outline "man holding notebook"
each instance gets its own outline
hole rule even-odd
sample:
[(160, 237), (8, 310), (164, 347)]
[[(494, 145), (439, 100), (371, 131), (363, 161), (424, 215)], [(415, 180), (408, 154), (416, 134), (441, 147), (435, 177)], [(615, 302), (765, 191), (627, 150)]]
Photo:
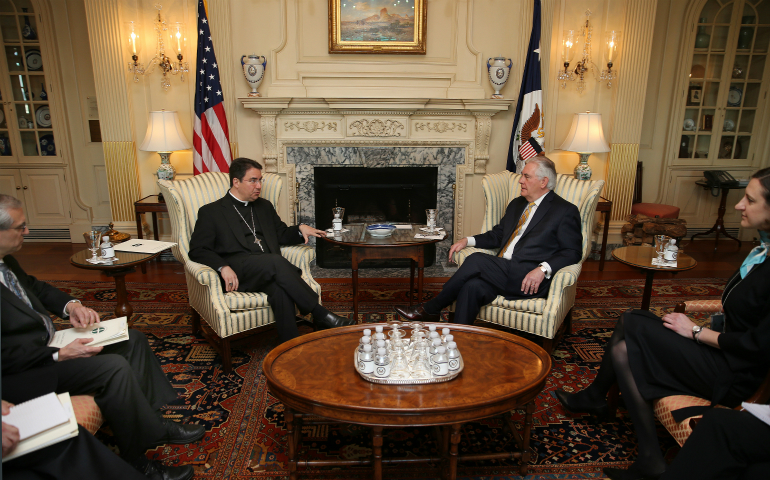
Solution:
[(74, 327), (90, 326), (99, 320), (98, 314), (72, 297), (50, 285), (26, 274), (11, 254), (19, 250), (28, 231), (21, 203), (14, 197), (0, 194), (0, 301), (1, 309), (3, 398), (15, 404), (53, 391), (57, 393), (68, 392), (72, 395), (92, 394), (113, 432), (122, 457), (147, 476), (166, 480), (187, 479), (194, 475), (191, 467), (167, 467), (147, 459), (143, 452), (157, 445), (191, 443), (201, 439), (205, 433), (204, 426), (180, 424), (163, 419), (157, 409), (178, 398), (144, 336), (140, 331), (129, 330), (129, 340), (102, 347), (88, 346), (89, 339), (78, 339), (60, 349), (49, 346), (54, 334), (54, 327), (48, 312), (68, 318)]

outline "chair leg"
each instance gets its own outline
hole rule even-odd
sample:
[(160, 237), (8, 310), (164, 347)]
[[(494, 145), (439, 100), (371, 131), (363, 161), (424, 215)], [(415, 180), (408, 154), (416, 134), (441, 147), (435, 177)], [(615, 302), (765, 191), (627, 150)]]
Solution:
[(192, 334), (194, 335), (198, 334), (201, 330), (201, 325), (200, 321), (201, 319), (200, 315), (194, 308), (190, 307), (192, 312), (191, 321), (192, 319)]
[(619, 387), (616, 382), (610, 389), (607, 396), (607, 402), (609, 409), (609, 417), (614, 418), (616, 417), (619, 400)]
[(550, 355), (551, 355), (555, 346), (555, 344), (554, 339), (544, 338), (542, 341), (542, 348)]
[(227, 337), (221, 340), (221, 350), (223, 365), (223, 372), (228, 375), (232, 370), (232, 365), (231, 348), (230, 341)]

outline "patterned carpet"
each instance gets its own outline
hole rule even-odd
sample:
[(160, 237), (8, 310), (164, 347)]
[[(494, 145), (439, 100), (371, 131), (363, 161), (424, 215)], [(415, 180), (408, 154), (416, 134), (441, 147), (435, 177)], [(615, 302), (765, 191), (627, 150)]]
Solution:
[[(263, 358), (276, 343), (273, 331), (254, 336), (242, 349), (234, 351), (234, 373), (224, 376), (219, 360), (203, 338), (190, 335), (185, 285), (128, 283), (129, 298), (136, 315), (135, 327), (146, 333), (169, 378), (179, 394), (179, 400), (163, 412), (167, 418), (206, 425), (207, 433), (202, 441), (192, 446), (167, 446), (148, 451), (148, 455), (169, 464), (193, 464), (198, 479), (238, 478), (268, 480), (286, 478), (286, 432), (283, 422), (283, 407), (268, 391), (260, 370)], [(533, 453), (528, 479), (568, 479), (603, 478), (601, 467), (629, 465), (635, 457), (635, 443), (628, 417), (622, 409), (615, 421), (598, 424), (586, 417), (570, 418), (563, 412), (552, 392), (559, 388), (580, 390), (589, 384), (601, 359), (602, 349), (618, 316), (627, 308), (639, 306), (643, 287), (643, 280), (580, 282), (573, 317), (574, 333), (566, 336), (554, 353), (554, 368), (545, 388), (537, 398), (531, 445)], [(345, 458), (354, 459), (371, 455), (369, 430), (348, 425), (305, 427), (301, 459)], [(672, 309), (675, 303), (689, 299), (719, 298), (725, 279), (655, 280), (651, 309), (658, 314)], [(391, 279), (363, 284), (360, 314), (365, 322), (381, 322), (394, 318), (392, 306), (407, 303), (408, 282)], [(461, 454), (509, 450), (513, 439), (496, 419), (465, 425), (462, 433)], [(412, 428), (386, 431), (384, 456), (435, 455), (438, 450), (430, 429)], [(61, 281), (51, 283), (79, 298), (106, 318), (111, 318), (115, 299), (114, 285), (107, 282)], [(458, 479), (517, 479), (517, 460), (460, 463)], [(352, 314), (350, 283), (342, 281), (323, 284), (323, 304), (340, 315)], [(370, 478), (369, 470), (362, 468), (329, 469), (300, 469), (300, 478), (355, 480)], [(426, 465), (385, 471), (385, 478), (423, 479), (438, 478), (438, 468)], [(661, 428), (659, 432), (661, 444), (669, 460), (679, 450), (672, 438)], [(426, 283), (425, 299), (435, 295), (442, 284)], [(97, 434), (106, 444), (112, 444), (108, 427)], [(512, 413), (515, 425), (521, 427), (523, 410)]]

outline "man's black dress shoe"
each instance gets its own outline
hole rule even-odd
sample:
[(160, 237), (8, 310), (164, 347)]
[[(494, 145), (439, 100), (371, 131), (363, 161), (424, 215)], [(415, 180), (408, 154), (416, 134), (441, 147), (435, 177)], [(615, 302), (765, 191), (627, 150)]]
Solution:
[(581, 414), (586, 413), (597, 417), (600, 419), (604, 419), (609, 417), (609, 408), (607, 403), (596, 406), (580, 406), (574, 405), (573, 399), (575, 394), (567, 392), (563, 390), (556, 390), (555, 395), (556, 397), (568, 412), (575, 414)]
[(342, 317), (336, 315), (336, 314), (330, 312), (323, 317), (319, 319), (314, 319), (314, 324), (317, 330), (321, 330), (326, 329), (340, 327), (353, 325), (356, 323), (355, 320), (349, 319)]
[(440, 321), (440, 314), (430, 314), (426, 312), (422, 304), (411, 307), (395, 307), (395, 311), (401, 316), (411, 321)]
[(186, 424), (179, 423), (163, 418), (161, 420), (166, 429), (166, 434), (163, 440), (163, 444), (186, 444), (195, 442), (201, 439), (205, 434), (205, 429), (204, 425)]
[(192, 478), (194, 474), (194, 470), (192, 466), (188, 465), (175, 467), (173, 466), (166, 466), (157, 461), (153, 461), (143, 457), (136, 461), (133, 465), (137, 470), (148, 478), (154, 480), (188, 480)]
[(603, 472), (612, 480), (657, 480), (663, 473), (648, 475), (641, 472), (634, 463), (629, 469), (621, 469), (606, 467), (608, 468), (603, 468)]

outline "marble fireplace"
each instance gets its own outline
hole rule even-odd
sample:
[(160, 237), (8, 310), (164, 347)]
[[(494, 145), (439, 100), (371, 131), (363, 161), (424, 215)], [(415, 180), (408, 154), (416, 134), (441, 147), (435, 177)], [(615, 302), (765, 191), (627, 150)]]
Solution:
[[(510, 107), (512, 100), (381, 99), (240, 98), (243, 106), (259, 114), (263, 146), (262, 162), (266, 172), (285, 175), (285, 193), (288, 201), (290, 222), (324, 226), (331, 221), (331, 210), (325, 218), (317, 218), (316, 207), (317, 197), (315, 172), (317, 168), (355, 169), (355, 177), (361, 176), (362, 183), (378, 181), (392, 175), (393, 169), (403, 169), (404, 173), (413, 172), (412, 168), (431, 169), (436, 172), (435, 189), (435, 205), (439, 212), (439, 223), (448, 233), (447, 238), (436, 245), (436, 262), (444, 265), (449, 247), (456, 239), (468, 234), (464, 232), (465, 184), (468, 176), (485, 174), (492, 115)], [(396, 175), (395, 184), (411, 184), (410, 177)], [(424, 212), (415, 221), (424, 220)]]

